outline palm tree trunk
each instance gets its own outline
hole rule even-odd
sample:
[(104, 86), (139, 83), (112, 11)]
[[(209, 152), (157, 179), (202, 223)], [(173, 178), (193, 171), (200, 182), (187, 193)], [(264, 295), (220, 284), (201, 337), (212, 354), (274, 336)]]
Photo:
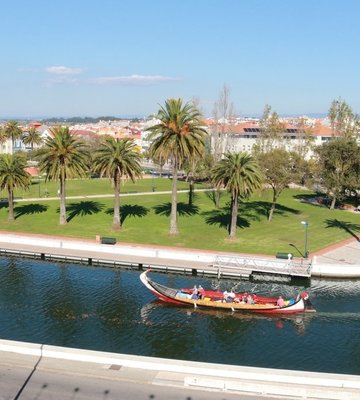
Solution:
[(117, 230), (121, 229), (120, 207), (120, 181), (118, 173), (116, 172), (114, 179), (114, 212), (112, 228), (115, 230)]
[(194, 197), (194, 181), (193, 177), (190, 177), (189, 188), (189, 193), (188, 204), (190, 207), (193, 203)]
[(60, 225), (63, 225), (67, 224), (66, 211), (66, 207), (65, 200), (66, 202), (65, 189), (65, 180), (64, 171), (62, 171), (60, 177)]
[(238, 209), (238, 197), (237, 195), (232, 196), (231, 204), (232, 202), (231, 218), (230, 233), (230, 237), (233, 238), (236, 236), (237, 223)]
[(174, 161), (173, 168), (172, 192), (171, 205), (170, 226), (169, 234), (174, 235), (178, 234), (177, 225), (177, 174), (178, 170), (176, 161)]
[(14, 200), (13, 189), (12, 191), (9, 187), (8, 192), (8, 221), (14, 221)]

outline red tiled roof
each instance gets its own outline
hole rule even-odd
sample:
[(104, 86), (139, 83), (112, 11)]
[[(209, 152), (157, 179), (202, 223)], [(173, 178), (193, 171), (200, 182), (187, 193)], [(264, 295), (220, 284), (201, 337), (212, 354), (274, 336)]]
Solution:
[(27, 172), (32, 176), (39, 176), (39, 172), (40, 172), (38, 167), (34, 167), (30, 166), (32, 167), (26, 167), (25, 170)]

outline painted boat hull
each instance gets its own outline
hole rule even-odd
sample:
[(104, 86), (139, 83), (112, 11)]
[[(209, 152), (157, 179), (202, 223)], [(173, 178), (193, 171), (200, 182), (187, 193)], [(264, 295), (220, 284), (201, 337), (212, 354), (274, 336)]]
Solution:
[[(292, 303), (282, 307), (276, 306), (276, 299), (272, 298), (268, 298), (270, 302), (266, 302), (265, 298), (261, 298), (261, 300), (255, 304), (251, 304), (239, 302), (225, 302), (217, 296), (212, 298), (207, 296), (204, 299), (197, 299), (187, 298), (188, 289), (183, 290), (183, 291), (167, 287), (152, 281), (147, 275), (152, 270), (147, 270), (140, 275), (140, 280), (148, 290), (161, 300), (165, 302), (180, 306), (195, 307), (223, 310), (257, 313), (274, 314), (286, 314), (304, 312), (306, 311), (306, 307), (305, 302), (302, 296)], [(221, 293), (206, 291), (207, 295), (211, 293)], [(310, 310), (313, 312), (316, 310)]]

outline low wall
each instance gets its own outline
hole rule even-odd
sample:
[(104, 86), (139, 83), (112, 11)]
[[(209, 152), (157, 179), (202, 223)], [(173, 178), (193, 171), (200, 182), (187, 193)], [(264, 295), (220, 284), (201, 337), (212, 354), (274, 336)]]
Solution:
[(360, 264), (347, 264), (321, 263), (319, 264), (315, 255), (312, 260), (311, 273), (311, 277), (336, 278), (349, 278), (347, 279), (356, 278), (360, 278)]

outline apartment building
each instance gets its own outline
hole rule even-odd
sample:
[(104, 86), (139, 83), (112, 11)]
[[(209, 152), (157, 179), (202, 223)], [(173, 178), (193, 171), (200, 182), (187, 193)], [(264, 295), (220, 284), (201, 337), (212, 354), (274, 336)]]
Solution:
[[(209, 122), (208, 129), (211, 136), (211, 146), (213, 151), (218, 153), (231, 152), (252, 152), (255, 145), (259, 143), (261, 139), (262, 131), (258, 121), (247, 121), (229, 124)], [(296, 125), (288, 123), (284, 123), (284, 128), (281, 134), (281, 141), (274, 143), (274, 147), (282, 147), (289, 151), (307, 147), (304, 157), (308, 159), (313, 155), (313, 148), (333, 138), (333, 136), (331, 128), (321, 123), (321, 121), (317, 121), (312, 125), (305, 128), (300, 128)]]

